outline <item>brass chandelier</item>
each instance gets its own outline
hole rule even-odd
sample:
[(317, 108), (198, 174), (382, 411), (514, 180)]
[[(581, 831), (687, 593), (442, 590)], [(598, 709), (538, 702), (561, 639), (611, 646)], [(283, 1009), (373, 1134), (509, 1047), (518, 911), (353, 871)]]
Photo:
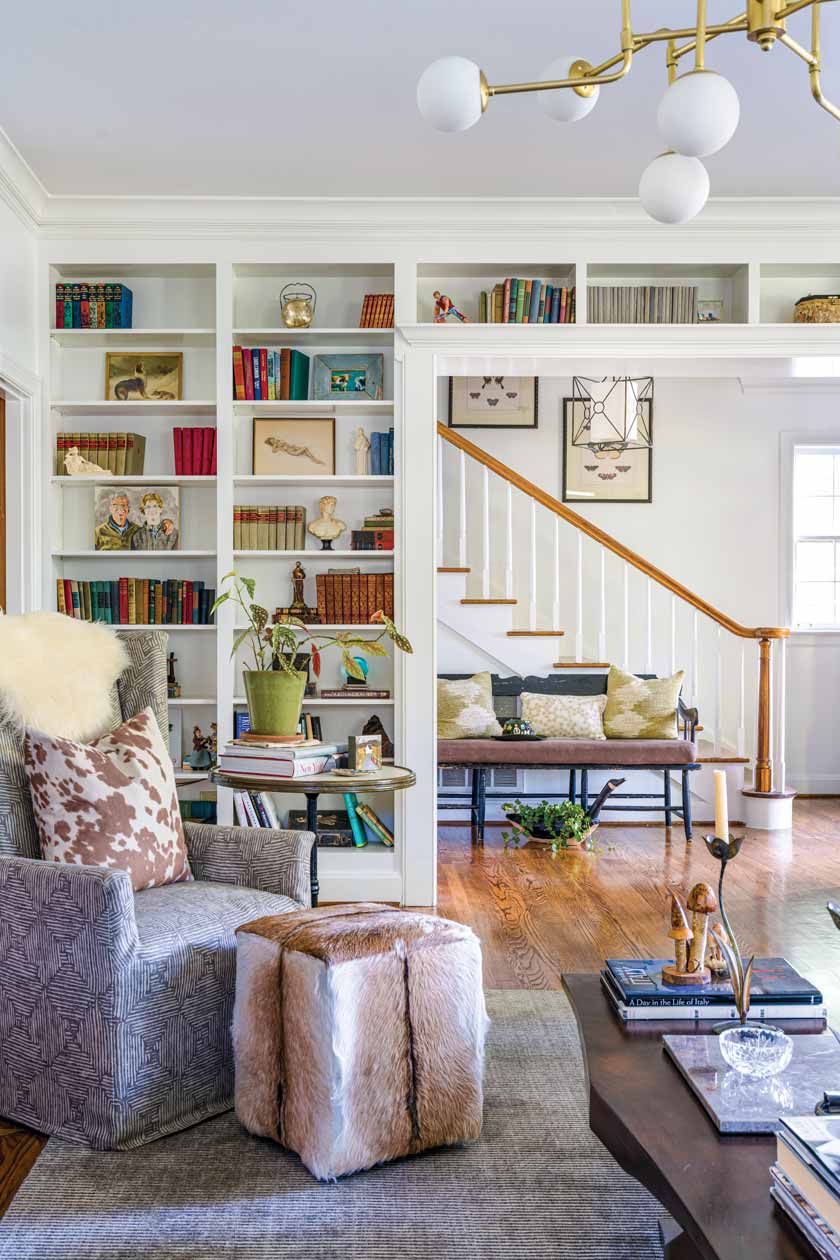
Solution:
[[(443, 57), (428, 67), (418, 82), (417, 97), (420, 114), (439, 131), (464, 131), (479, 120), (491, 97), (536, 92), (543, 108), (555, 121), (572, 122), (582, 119), (594, 108), (601, 86), (619, 81), (629, 74), (635, 54), (657, 43), (666, 45), (665, 65), (668, 85), (657, 112), (658, 127), (667, 147), (644, 171), (639, 182), (639, 199), (652, 218), (665, 223), (681, 223), (693, 218), (704, 206), (709, 192), (709, 175), (700, 159), (719, 151), (733, 136), (739, 120), (739, 100), (734, 88), (724, 77), (705, 67), (705, 45), (720, 36), (741, 33), (766, 53), (780, 43), (807, 65), (811, 93), (818, 105), (840, 121), (840, 109), (825, 98), (821, 87), (820, 6), (833, 0), (747, 0), (746, 11), (724, 23), (708, 24), (706, 0), (697, 0), (695, 27), (636, 33), (631, 24), (630, 0), (621, 0), (620, 51), (595, 67), (582, 58), (562, 57), (547, 67), (539, 81), (493, 86), (475, 63), (461, 56)], [(796, 12), (811, 8), (811, 48), (805, 47), (787, 33), (787, 19)], [(694, 52), (694, 67), (678, 76), (680, 60)]]

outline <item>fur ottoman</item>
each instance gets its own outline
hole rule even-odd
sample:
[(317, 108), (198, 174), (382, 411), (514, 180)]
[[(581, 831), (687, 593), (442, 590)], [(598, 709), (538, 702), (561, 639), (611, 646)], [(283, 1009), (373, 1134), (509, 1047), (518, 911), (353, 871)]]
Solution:
[(238, 928), (234, 1037), (236, 1114), (246, 1129), (295, 1151), (313, 1176), (325, 1181), (429, 1148), (478, 1140), (482, 1123), (482, 1077), (486, 1019), (479, 940), (469, 928), (444, 919), (373, 904), (359, 903), (261, 918)]

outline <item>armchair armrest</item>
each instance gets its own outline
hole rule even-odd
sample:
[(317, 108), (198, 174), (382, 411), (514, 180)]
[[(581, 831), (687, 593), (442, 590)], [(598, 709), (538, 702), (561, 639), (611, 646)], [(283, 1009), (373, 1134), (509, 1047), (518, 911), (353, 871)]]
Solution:
[(688, 707), (680, 697), (678, 704), (678, 718), (684, 725), (684, 731), (683, 738), (691, 742), (695, 742), (696, 729), (699, 723), (699, 713), (697, 707)]
[(184, 823), (186, 842), (191, 866), (196, 879), (239, 885), (287, 896), (306, 906), (317, 903), (317, 876), (315, 836), (307, 831), (219, 826), (188, 820)]

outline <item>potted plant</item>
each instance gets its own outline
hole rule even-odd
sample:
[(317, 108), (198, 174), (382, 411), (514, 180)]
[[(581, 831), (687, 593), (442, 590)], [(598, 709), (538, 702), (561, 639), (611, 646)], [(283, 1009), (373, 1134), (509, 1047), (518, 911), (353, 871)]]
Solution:
[(234, 569), (220, 581), (230, 587), (218, 596), (211, 613), (231, 599), (243, 613), (249, 624), (235, 636), (231, 657), (247, 642), (253, 663), (242, 670), (252, 732), (268, 735), (294, 735), (297, 731), (307, 677), (306, 671), (299, 668), (301, 655), (308, 655), (313, 673), (319, 678), (322, 651), (331, 647), (341, 651), (343, 668), (347, 676), (365, 682), (365, 673), (352, 653), (359, 651), (371, 656), (385, 657), (388, 651), (380, 642), (386, 635), (400, 651), (413, 652), (411, 644), (380, 609), (370, 620), (383, 624), (381, 633), (373, 637), (345, 632), (321, 634), (297, 618), (290, 616), (270, 624), (268, 610), (255, 601), (255, 579), (241, 576)]
[(552, 852), (582, 848), (589, 852), (594, 849), (593, 837), (598, 825), (598, 817), (605, 801), (625, 780), (609, 780), (587, 812), (582, 805), (568, 799), (555, 804), (542, 799), (537, 806), (530, 806), (519, 800), (503, 804), (502, 808), (513, 830), (501, 833), (506, 849), (510, 846), (517, 848), (522, 841), (535, 840), (550, 844)]

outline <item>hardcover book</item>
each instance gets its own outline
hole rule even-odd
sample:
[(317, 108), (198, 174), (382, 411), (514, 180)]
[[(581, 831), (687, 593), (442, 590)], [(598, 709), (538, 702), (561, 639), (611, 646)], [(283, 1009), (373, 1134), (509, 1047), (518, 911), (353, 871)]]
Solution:
[[(728, 978), (714, 979), (704, 987), (666, 985), (662, 983), (662, 967), (673, 960), (607, 959), (606, 967), (623, 1002), (628, 1006), (656, 1006), (667, 1007), (732, 1004), (732, 988)], [(756, 958), (753, 969), (752, 1002), (767, 1005), (777, 1003), (819, 1006), (823, 1005), (823, 996), (817, 988), (805, 979), (783, 958)]]

